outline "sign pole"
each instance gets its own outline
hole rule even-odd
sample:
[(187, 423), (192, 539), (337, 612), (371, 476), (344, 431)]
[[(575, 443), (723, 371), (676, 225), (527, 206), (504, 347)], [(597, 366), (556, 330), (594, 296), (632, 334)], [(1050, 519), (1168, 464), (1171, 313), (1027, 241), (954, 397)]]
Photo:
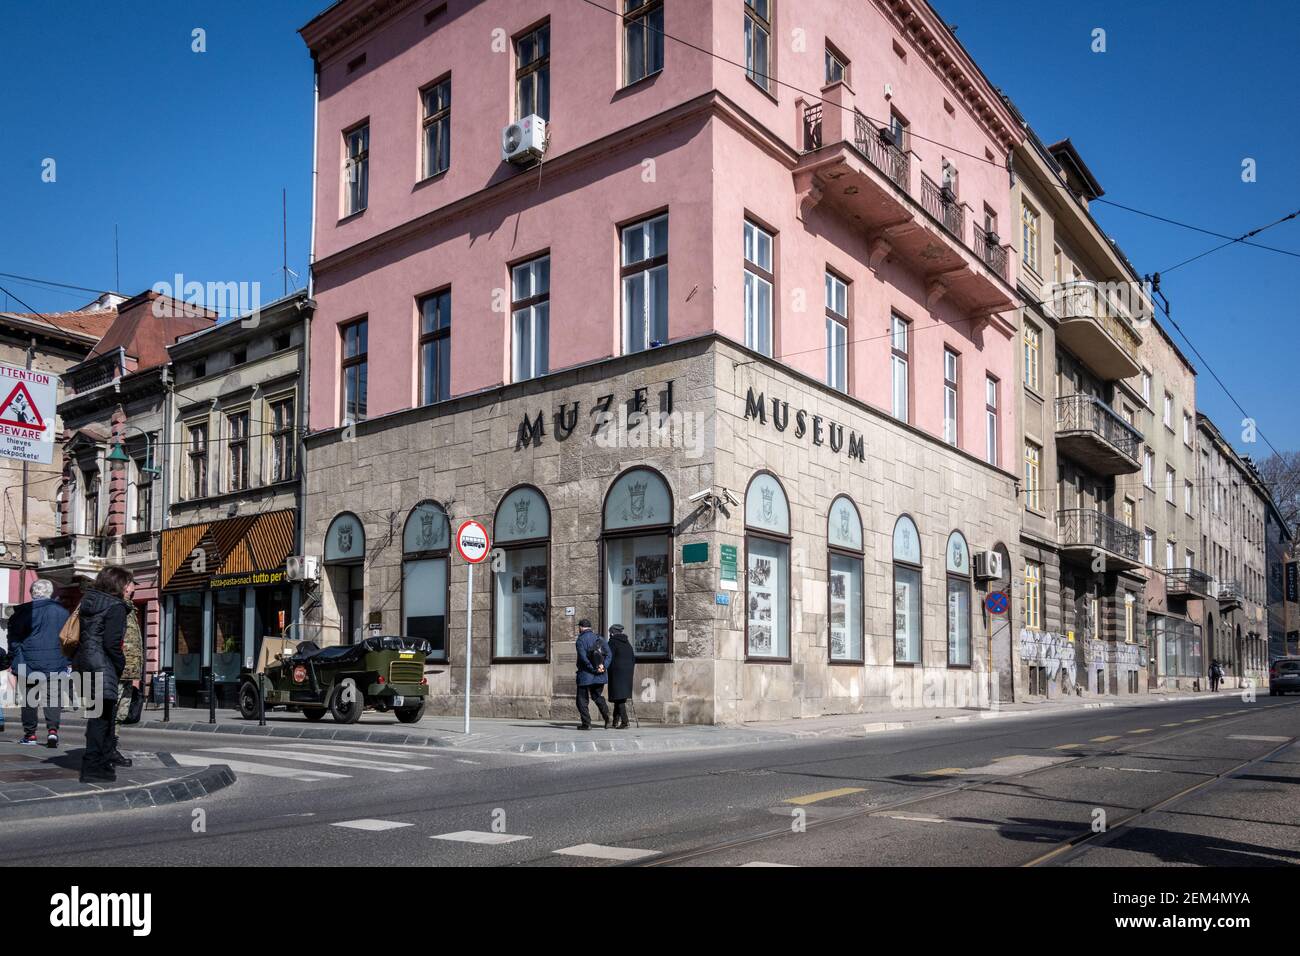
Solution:
[(473, 589), (474, 563), (468, 563), (467, 603), (466, 648), (465, 702), (464, 707), (464, 733), (468, 736), (470, 732), (470, 705), (472, 662), (472, 635)]
[[(27, 567), (28, 529), (29, 462), (25, 459), (22, 466), (23, 470), (23, 479), (21, 517), (20, 572), (18, 597), (20, 604), (27, 599), (27, 589), (26, 585)], [(26, 370), (32, 369), (33, 355), (36, 343), (33, 336), (26, 351)]]

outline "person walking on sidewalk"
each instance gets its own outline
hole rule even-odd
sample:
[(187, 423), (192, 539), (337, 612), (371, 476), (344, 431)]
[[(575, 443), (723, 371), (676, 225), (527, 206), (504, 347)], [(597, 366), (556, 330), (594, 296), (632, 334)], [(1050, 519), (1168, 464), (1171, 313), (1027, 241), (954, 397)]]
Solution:
[(58, 747), (63, 683), (69, 664), (61, 649), (59, 633), (70, 614), (53, 596), (55, 588), (51, 580), (37, 579), (30, 587), (31, 601), (17, 607), (9, 620), (8, 634), (13, 654), (12, 665), (17, 684), (16, 689), (21, 695), (22, 745), (33, 746), (38, 744), (37, 730), (38, 722), (37, 701), (42, 702), (46, 727), (46, 745), (51, 748)]
[(604, 722), (605, 729), (609, 729), (611, 722), (609, 710), (602, 691), (608, 680), (607, 663), (611, 658), (609, 646), (601, 636), (594, 633), (589, 619), (581, 619), (579, 623), (579, 633), (575, 642), (577, 654), (577, 671), (576, 675), (577, 691), (576, 702), (580, 717), (579, 730), (590, 730), (591, 726), (588, 699), (594, 700)]
[(1209, 673), (1211, 692), (1217, 692), (1224, 675), (1224, 668), (1216, 657), (1211, 663)]
[(130, 767), (133, 761), (121, 754), (116, 729), (126, 723), (131, 707), (136, 681), (142, 679), (144, 651), (142, 633), (136, 608), (132, 604), (127, 612), (126, 627), (123, 642), (123, 652), (125, 666), (120, 677), (118, 688), (117, 709), (115, 717), (115, 735), (113, 743), (113, 758), (116, 766)]
[(608, 678), (608, 697), (613, 706), (613, 729), (624, 729), (628, 727), (627, 703), (632, 698), (634, 682), (635, 652), (621, 625), (610, 625), (608, 643), (613, 658), (607, 664)]
[(120, 680), (126, 665), (123, 647), (127, 628), (127, 616), (134, 609), (130, 601), (135, 587), (132, 571), (120, 566), (109, 566), (100, 571), (93, 584), (84, 595), (78, 609), (80, 617), (80, 645), (73, 663), (78, 672), (98, 678), (98, 712), (86, 719), (86, 748), (83, 757), (80, 779), (84, 784), (116, 781), (115, 767), (122, 757), (116, 750), (114, 727)]

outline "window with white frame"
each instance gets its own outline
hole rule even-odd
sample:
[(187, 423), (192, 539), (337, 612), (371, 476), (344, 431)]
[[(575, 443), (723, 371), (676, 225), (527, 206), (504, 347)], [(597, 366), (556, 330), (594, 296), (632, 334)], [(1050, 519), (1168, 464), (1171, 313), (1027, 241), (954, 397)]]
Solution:
[(366, 208), (368, 203), (368, 158), (369, 124), (365, 123), (349, 131), (344, 134), (345, 154), (343, 167), (344, 179), (344, 204), (343, 215), (346, 217), (360, 212)]
[(1152, 375), (1149, 371), (1143, 370), (1141, 374), (1141, 393), (1144, 401), (1150, 408), (1151, 402)]
[(1144, 529), (1143, 540), (1143, 562), (1149, 567), (1154, 567), (1154, 538), (1155, 534), (1154, 530), (1148, 527)]
[(992, 376), (986, 376), (986, 460), (989, 464), (997, 466), (999, 462), (998, 380)]
[(549, 64), (550, 54), (549, 21), (514, 40), (516, 60), (516, 120), (532, 114), (538, 115), (545, 120), (549, 119)]
[(1035, 273), (1039, 273), (1040, 265), (1040, 218), (1038, 212), (1026, 202), (1022, 202), (1022, 260), (1024, 265)]
[(423, 177), (427, 178), (443, 173), (449, 168), (450, 156), (450, 133), (451, 79), (448, 77), (422, 90), (423, 118), (422, 122), (423, 140)]
[(772, 0), (744, 0), (744, 14), (745, 67), (747, 77), (765, 90), (770, 91), (772, 83), (771, 68)]
[(514, 381), (523, 381), (546, 374), (548, 370), (549, 340), (549, 291), (550, 257), (545, 255), (512, 267), (511, 271), (512, 283), (512, 368)]
[(827, 271), (825, 275), (827, 370), (827, 384), (841, 391), (847, 391), (847, 284), (835, 274)]
[(1143, 456), (1143, 482), (1145, 487), (1149, 489), (1153, 489), (1154, 471), (1154, 456), (1151, 448), (1145, 448)]
[(1173, 426), (1173, 397), (1171, 393), (1165, 391), (1163, 406), (1163, 423), (1166, 428), (1172, 430)]
[(664, 214), (623, 228), (621, 235), (621, 264), (624, 352), (629, 354), (664, 344), (668, 337), (668, 217)]
[(208, 495), (207, 480), (207, 450), (208, 427), (205, 422), (196, 422), (188, 425), (188, 446), (187, 451), (188, 467), (187, 498), (192, 499), (200, 498)]
[(896, 314), (891, 314), (891, 390), (893, 415), (901, 421), (909, 421), (909, 342), (910, 322)]
[(1185, 480), (1184, 485), (1184, 508), (1187, 515), (1193, 515), (1193, 484), (1189, 481)]
[(1041, 389), (1041, 330), (1027, 321), (1024, 326), (1023, 340), (1024, 358), (1024, 385), (1036, 392)]
[(773, 269), (773, 238), (771, 234), (747, 219), (744, 224), (744, 284), (745, 340), (746, 346), (767, 356), (772, 356), (772, 319), (774, 276)]
[(847, 82), (847, 60), (831, 47), (827, 45), (825, 49), (825, 86), (837, 82)]
[(629, 85), (663, 70), (664, 65), (664, 0), (624, 0), (624, 84)]
[(249, 414), (247, 409), (227, 415), (228, 491), (240, 491), (248, 488), (250, 476), (248, 445), (248, 436)]
[(1166, 543), (1164, 570), (1173, 570), (1176, 566), (1175, 562), (1176, 548), (1176, 543), (1172, 540), (1168, 540)]
[(1193, 436), (1192, 417), (1188, 412), (1184, 411), (1183, 416), (1183, 441), (1190, 448), (1193, 444)]
[(959, 433), (958, 413), (959, 401), (958, 388), (959, 354), (951, 349), (944, 348), (944, 359), (943, 406), (944, 413), (943, 428), (943, 438), (948, 444), (957, 445)]
[(1024, 487), (1026, 508), (1037, 511), (1041, 509), (1041, 446), (1026, 439), (1024, 450)]
[(1024, 574), (1024, 595), (1025, 627), (1030, 630), (1039, 631), (1043, 629), (1042, 608), (1042, 571), (1043, 565), (1039, 562), (1026, 559)]
[(1168, 504), (1173, 504), (1175, 501), (1175, 495), (1176, 473), (1173, 468), (1166, 466), (1165, 473), (1165, 498)]

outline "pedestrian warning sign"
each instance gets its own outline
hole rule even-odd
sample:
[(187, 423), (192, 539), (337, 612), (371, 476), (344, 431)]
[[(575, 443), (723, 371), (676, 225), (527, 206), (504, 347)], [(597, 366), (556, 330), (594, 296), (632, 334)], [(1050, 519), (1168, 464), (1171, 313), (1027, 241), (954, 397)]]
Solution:
[(0, 364), (0, 420), (0, 456), (32, 462), (51, 463), (53, 454), (58, 377), (47, 372)]

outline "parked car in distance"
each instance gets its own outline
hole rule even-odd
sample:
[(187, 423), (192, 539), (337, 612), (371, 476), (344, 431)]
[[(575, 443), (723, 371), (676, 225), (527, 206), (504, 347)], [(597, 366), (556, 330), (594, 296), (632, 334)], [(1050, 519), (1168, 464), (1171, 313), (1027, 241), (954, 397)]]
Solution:
[(1281, 658), (1273, 661), (1270, 667), (1269, 681), (1271, 697), (1294, 691), (1300, 693), (1300, 658)]

